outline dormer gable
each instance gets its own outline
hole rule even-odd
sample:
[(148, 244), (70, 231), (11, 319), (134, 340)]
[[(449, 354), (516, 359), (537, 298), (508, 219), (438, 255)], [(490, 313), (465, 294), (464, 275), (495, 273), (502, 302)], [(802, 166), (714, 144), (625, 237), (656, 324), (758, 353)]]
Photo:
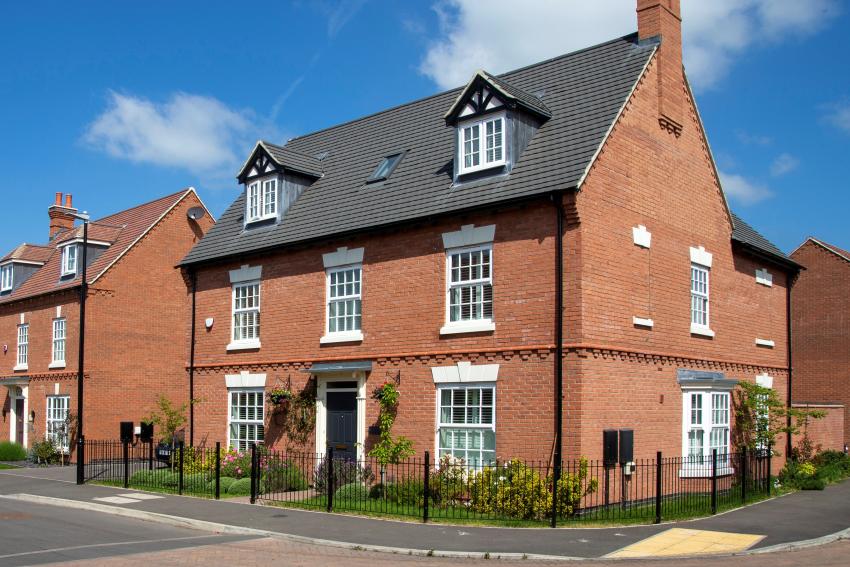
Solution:
[(523, 111), (537, 118), (540, 122), (544, 122), (553, 116), (551, 112), (539, 97), (524, 91), (482, 70), (478, 70), (444, 116), (447, 125), (456, 126), (459, 121), (490, 112), (495, 112), (506, 109)]
[(319, 180), (323, 174), (321, 163), (319, 159), (296, 152), (288, 148), (260, 140), (256, 143), (254, 148), (238, 173), (237, 178), (240, 184), (244, 184), (251, 179), (288, 172)]
[(51, 250), (45, 247), (27, 244), (22, 244), (0, 260), (0, 295), (8, 295), (18, 288), (43, 266), (50, 256)]

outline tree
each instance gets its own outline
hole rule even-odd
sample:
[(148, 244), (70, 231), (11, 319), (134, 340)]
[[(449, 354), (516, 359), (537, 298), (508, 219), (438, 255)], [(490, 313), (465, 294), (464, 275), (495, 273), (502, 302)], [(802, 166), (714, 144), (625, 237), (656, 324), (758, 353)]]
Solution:
[(160, 395), (157, 401), (157, 409), (149, 417), (145, 422), (155, 424), (160, 433), (160, 441), (170, 443), (176, 436), (176, 432), (188, 422), (187, 412), (190, 405), (198, 400), (194, 400), (185, 403), (180, 406), (175, 406), (165, 395)]
[(737, 389), (733, 394), (733, 405), (735, 409), (735, 427), (733, 431), (733, 444), (739, 448), (746, 447), (750, 450), (761, 450), (776, 446), (775, 440), (778, 434), (794, 435), (807, 426), (809, 420), (822, 418), (826, 414), (821, 411), (789, 407), (780, 399), (774, 389), (747, 382), (740, 382)]

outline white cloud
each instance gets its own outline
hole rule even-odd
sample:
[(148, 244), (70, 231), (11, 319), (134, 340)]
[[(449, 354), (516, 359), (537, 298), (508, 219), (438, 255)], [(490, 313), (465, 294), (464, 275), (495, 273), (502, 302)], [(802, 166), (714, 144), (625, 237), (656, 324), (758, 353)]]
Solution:
[(737, 138), (742, 144), (747, 145), (767, 146), (772, 144), (773, 140), (771, 137), (764, 135), (751, 133), (744, 130), (737, 130), (735, 133)]
[[(594, 2), (565, 2), (553, 0), (488, 0), (483, 10), (481, 0), (441, 0), (434, 7), (439, 19), (439, 37), (429, 48), (420, 65), (420, 71), (434, 80), (442, 89), (463, 85), (477, 68), (484, 68), (491, 72), (502, 72), (633, 32), (636, 28), (635, 0), (598, 0)], [(684, 0), (682, 9), (685, 64), (691, 81), (699, 89), (711, 87), (723, 78), (735, 60), (750, 48), (785, 41), (790, 36), (802, 37), (814, 33), (833, 19), (839, 11), (839, 0)]]
[(329, 37), (334, 38), (357, 13), (363, 6), (367, 0), (340, 0), (336, 6), (327, 10), (328, 14), (327, 31)]
[(787, 174), (796, 169), (799, 165), (799, 159), (788, 153), (782, 153), (774, 160), (770, 168), (771, 175), (775, 177), (779, 177)]
[(156, 103), (144, 98), (110, 91), (108, 106), (88, 127), (83, 137), (83, 142), (114, 157), (140, 163), (182, 168), (198, 175), (209, 177), (232, 176), (261, 129), (253, 122), (251, 112), (234, 110), (215, 98), (177, 92), (164, 103)]
[(832, 109), (827, 116), (827, 121), (831, 123), (834, 126), (845, 131), (845, 132), (850, 133), (850, 103), (846, 103), (833, 106)]
[(750, 181), (740, 175), (719, 172), (721, 182), (724, 192), (729, 199), (737, 202), (744, 206), (751, 205), (772, 197), (773, 193), (765, 186)]

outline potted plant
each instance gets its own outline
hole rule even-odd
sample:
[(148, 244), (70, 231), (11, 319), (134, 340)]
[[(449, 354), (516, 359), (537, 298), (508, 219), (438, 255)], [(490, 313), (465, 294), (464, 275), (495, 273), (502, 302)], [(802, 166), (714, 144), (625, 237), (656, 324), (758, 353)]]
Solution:
[(268, 399), (271, 404), (281, 406), (285, 405), (291, 400), (292, 396), (292, 392), (285, 388), (281, 387), (277, 387), (268, 392)]

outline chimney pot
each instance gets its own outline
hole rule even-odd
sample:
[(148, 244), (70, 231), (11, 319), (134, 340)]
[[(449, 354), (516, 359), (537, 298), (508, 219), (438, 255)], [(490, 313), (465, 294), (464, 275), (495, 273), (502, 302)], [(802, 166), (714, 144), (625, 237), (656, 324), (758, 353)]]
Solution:
[(61, 206), (62, 200), (62, 196), (63, 196), (62, 192), (56, 192), (55, 195), (55, 205), (57, 206)]
[(69, 208), (73, 208), (72, 205), (72, 194), (67, 194), (65, 197), (65, 207), (71, 209)]

